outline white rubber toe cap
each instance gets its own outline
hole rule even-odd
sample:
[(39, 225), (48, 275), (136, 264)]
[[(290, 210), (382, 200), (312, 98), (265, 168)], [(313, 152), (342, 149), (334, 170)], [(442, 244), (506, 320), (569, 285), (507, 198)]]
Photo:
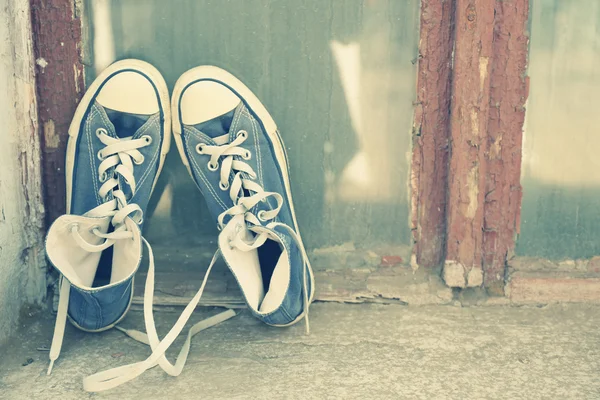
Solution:
[(180, 101), (181, 113), (181, 119), (184, 125), (194, 125), (208, 121), (225, 114), (236, 108), (241, 101), (234, 92), (222, 84), (209, 80), (205, 80), (194, 83), (186, 89)]
[(160, 111), (159, 99), (154, 87), (149, 79), (139, 72), (131, 71), (124, 71), (111, 76), (101, 88), (96, 100), (101, 105), (106, 108), (122, 112), (134, 114), (151, 115)]

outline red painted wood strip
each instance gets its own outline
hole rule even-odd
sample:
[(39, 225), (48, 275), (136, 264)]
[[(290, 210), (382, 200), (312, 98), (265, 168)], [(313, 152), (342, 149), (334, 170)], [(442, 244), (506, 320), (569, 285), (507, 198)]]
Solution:
[(418, 64), (417, 97), (413, 129), (413, 151), (410, 183), (412, 192), (411, 207), (411, 227), (413, 234), (414, 252), (418, 265), (428, 267), (439, 267), (444, 259), (445, 247), (447, 180), (448, 167), (450, 106), (451, 96), (451, 75), (453, 40), (453, 22), (454, 0), (421, 0), (420, 40)]
[(31, 0), (32, 24), (36, 65), (36, 78), (38, 99), (38, 114), (42, 137), (42, 148), (43, 158), (42, 167), (45, 191), (46, 215), (48, 225), (65, 211), (65, 189), (64, 168), (65, 152), (68, 135), (68, 127), (84, 89), (83, 68), (80, 55), (81, 41), (81, 23), (75, 6), (76, 2), (69, 0)]
[(523, 127), (525, 115), (525, 105), (528, 95), (528, 78), (526, 74), (528, 43), (527, 25), (529, 9), (529, 0), (496, 0), (495, 19), (488, 130), (488, 142), (483, 243), (484, 284), (492, 294), (503, 294), (506, 260), (512, 253), (519, 227), (522, 190), (520, 182)]

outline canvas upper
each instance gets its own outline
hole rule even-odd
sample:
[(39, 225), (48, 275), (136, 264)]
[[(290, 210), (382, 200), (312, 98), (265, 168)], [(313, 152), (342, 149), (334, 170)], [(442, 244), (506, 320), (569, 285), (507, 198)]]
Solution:
[(70, 126), (66, 160), (67, 213), (56, 220), (49, 229), (46, 241), (46, 249), (49, 260), (61, 274), (58, 313), (50, 355), (51, 361), (49, 372), (60, 351), (67, 316), (76, 327), (88, 331), (100, 331), (111, 328), (125, 316), (133, 297), (133, 278), (142, 258), (142, 244), (141, 229), (145, 212), (155, 183), (169, 148), (170, 134), (170, 112), (167, 87), (160, 73), (149, 64), (136, 60), (124, 60), (115, 63), (102, 72), (90, 86), (78, 106)]

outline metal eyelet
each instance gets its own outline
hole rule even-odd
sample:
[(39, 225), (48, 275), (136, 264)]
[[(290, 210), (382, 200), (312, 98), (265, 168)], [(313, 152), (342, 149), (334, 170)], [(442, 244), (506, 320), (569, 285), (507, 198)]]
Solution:
[(102, 135), (107, 135), (108, 133), (106, 129), (102, 128), (98, 128), (97, 130), (96, 128), (96, 136), (99, 137)]
[(139, 165), (143, 163), (145, 159), (144, 155), (142, 154), (140, 159), (138, 160), (134, 159), (133, 162), (137, 165)]
[(228, 182), (224, 184), (221, 182), (219, 182), (219, 186), (221, 190), (225, 191), (225, 190), (229, 189), (229, 185), (230, 186)]
[(242, 155), (242, 158), (245, 160), (250, 160), (251, 158), (251, 152), (248, 150), (247, 149), (244, 155)]
[(246, 130), (241, 130), (237, 132), (236, 137), (242, 136), (245, 140), (248, 136), (248, 134)]
[(142, 138), (146, 143), (148, 145), (152, 143), (152, 137), (148, 135), (144, 135), (143, 137), (142, 135)]
[(200, 144), (196, 145), (196, 152), (199, 154), (203, 154), (204, 144), (202, 143), (198, 143)]
[(99, 225), (94, 225), (88, 230), (92, 233), (94, 233), (94, 230), (100, 230), (101, 228), (101, 226)]
[(101, 150), (97, 152), (97, 156), (99, 160), (103, 161), (105, 159), (103, 155), (102, 150)]
[(211, 171), (217, 171), (219, 167), (218, 161), (214, 166), (210, 161), (209, 161), (207, 165), (208, 169)]
[(105, 173), (107, 172), (103, 172), (99, 177), (100, 182), (102, 183), (106, 182), (106, 181), (108, 178), (107, 174)]
[(264, 222), (268, 219), (264, 217), (266, 216), (264, 216), (266, 212), (264, 210), (260, 210), (257, 215), (259, 220), (263, 222)]

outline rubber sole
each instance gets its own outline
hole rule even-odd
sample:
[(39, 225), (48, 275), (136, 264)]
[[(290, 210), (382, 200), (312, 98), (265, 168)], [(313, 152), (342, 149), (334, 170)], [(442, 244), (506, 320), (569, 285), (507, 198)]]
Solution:
[[(302, 246), (304, 246), (299, 230), (291, 194), (291, 188), (289, 176), (289, 165), (285, 149), (274, 120), (265, 107), (251, 90), (237, 78), (230, 73), (216, 66), (200, 66), (191, 69), (184, 73), (176, 82), (171, 99), (171, 113), (173, 117), (173, 137), (183, 162), (187, 169), (189, 174), (193, 177), (189, 161), (186, 156), (182, 138), (183, 125), (179, 111), (179, 103), (186, 88), (196, 81), (211, 80), (221, 82), (233, 90), (258, 118), (268, 134), (273, 146), (277, 160), (283, 175), (287, 197), (296, 229)], [(309, 265), (309, 271), (311, 286), (310, 304), (313, 300), (315, 291), (314, 274)], [(304, 317), (305, 311), (293, 321), (287, 324), (271, 326), (284, 327), (292, 325), (300, 321)]]

